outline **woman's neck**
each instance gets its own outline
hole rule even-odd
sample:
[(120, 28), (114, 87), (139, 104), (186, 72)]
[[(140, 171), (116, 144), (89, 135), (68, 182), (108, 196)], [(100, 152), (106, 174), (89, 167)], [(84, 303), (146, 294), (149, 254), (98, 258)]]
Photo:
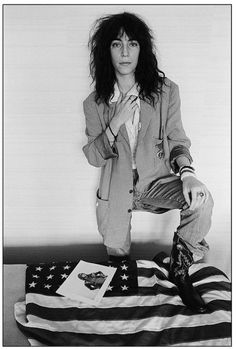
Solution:
[(122, 94), (126, 94), (133, 86), (135, 83), (135, 79), (133, 75), (133, 77), (127, 76), (123, 76), (121, 77), (117, 77), (117, 81), (119, 89), (122, 93)]

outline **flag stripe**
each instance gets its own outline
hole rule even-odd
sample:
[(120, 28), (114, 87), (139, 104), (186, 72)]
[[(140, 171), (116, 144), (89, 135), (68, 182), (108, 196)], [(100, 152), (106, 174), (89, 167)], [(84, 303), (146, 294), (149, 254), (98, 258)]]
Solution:
[[(179, 305), (168, 304), (148, 306), (125, 307), (113, 308), (84, 308), (84, 309), (73, 307), (68, 307), (67, 309), (59, 308), (46, 308), (30, 302), (26, 307), (26, 311), (28, 315), (31, 314), (52, 321), (68, 321), (72, 320), (87, 321), (91, 320), (94, 321), (109, 321), (137, 320), (153, 317), (173, 317), (179, 314), (186, 316), (190, 316), (194, 314), (194, 312), (185, 306)], [(208, 313), (210, 314), (219, 309), (223, 309), (230, 312), (231, 304), (229, 301), (221, 300), (215, 300), (208, 303)]]
[[(215, 291), (228, 291), (231, 295), (231, 284), (228, 282), (223, 281), (217, 282), (213, 281), (211, 282), (207, 282), (198, 286), (194, 286), (203, 294), (206, 293), (210, 291), (210, 292)], [(205, 281), (209, 281), (207, 280), (205, 279)]]
[[(153, 280), (152, 283), (147, 280), (151, 279), (147, 279), (140, 277), (138, 280), (139, 290), (138, 288), (139, 294), (143, 287), (151, 288), (154, 293), (158, 291), (164, 294), (170, 295), (174, 295), (178, 293), (176, 286), (174, 284), (167, 280), (165, 282), (161, 282), (161, 280), (157, 279), (155, 280), (155, 284)], [(231, 284), (228, 282), (222, 281), (222, 277), (216, 277), (210, 276), (209, 278), (205, 279), (204, 280), (204, 284), (202, 283), (194, 283), (194, 285), (200, 292), (204, 292), (204, 290), (209, 288), (210, 289), (212, 288), (216, 290), (231, 290)]]
[[(139, 287), (138, 290), (138, 294), (144, 296), (152, 296), (156, 295), (161, 294), (168, 296), (174, 296), (172, 297), (179, 295), (179, 292), (176, 286), (174, 284), (172, 288), (165, 287), (161, 285), (157, 282), (155, 286), (151, 288), (152, 287)], [(210, 281), (210, 283), (198, 285), (199, 286), (194, 285), (197, 291), (202, 295), (206, 293), (211, 290), (211, 284), (213, 288), (213, 290), (220, 291), (227, 290), (231, 287), (223, 284), (225, 283), (221, 282), (215, 282), (211, 283)], [(209, 284), (209, 289), (208, 287)]]
[(214, 300), (214, 301), (216, 300), (218, 301), (223, 300), (228, 301), (228, 302), (231, 306), (231, 293), (227, 291), (213, 291), (215, 290), (207, 292), (204, 294), (202, 294), (202, 297), (205, 303), (208, 304)]
[[(149, 283), (147, 279), (141, 277), (138, 278), (138, 282), (139, 288), (132, 293), (125, 295), (127, 297), (133, 297), (135, 293), (141, 296), (153, 296), (161, 294), (168, 296), (177, 296), (179, 293), (177, 287), (172, 283), (167, 280), (163, 283), (160, 279), (156, 279), (155, 283)], [(194, 283), (195, 287), (201, 295), (202, 295), (210, 290), (222, 291), (224, 290), (231, 291), (231, 285), (229, 282), (221, 281), (222, 279), (218, 277), (211, 276), (206, 279), (204, 284), (200, 284)], [(111, 293), (110, 295), (106, 293), (104, 298), (116, 297), (119, 295), (116, 293)], [(56, 293), (49, 293), (46, 297), (53, 297), (55, 296), (60, 297), (64, 297)]]
[[(172, 296), (167, 298), (164, 294), (157, 295), (159, 296), (154, 295), (143, 297), (144, 296), (121, 297), (112, 297), (112, 299), (109, 297), (104, 297), (99, 304), (99, 308), (104, 309), (102, 308), (119, 307), (131, 307), (139, 305), (140, 306), (149, 306), (168, 303), (168, 304), (183, 305), (183, 304), (179, 296)], [(34, 303), (42, 306), (54, 308), (60, 308), (77, 307), (81, 309), (86, 308), (97, 308), (97, 306), (92, 305), (74, 300), (68, 298), (62, 297), (59, 299), (55, 296), (48, 297), (48, 296), (31, 293), (32, 294), (27, 294), (27, 303)], [(223, 299), (228, 299), (227, 294)]]
[(146, 278), (152, 278), (154, 276), (158, 277), (161, 280), (166, 280), (168, 275), (165, 274), (156, 268), (155, 269), (154, 267), (149, 269), (145, 268), (138, 268), (138, 277), (142, 276)]
[[(85, 321), (69, 320), (71, 321), (52, 321), (31, 315), (28, 316), (29, 322), (28, 326), (32, 327), (45, 328), (54, 332), (57, 331), (63, 331), (79, 333), (104, 334), (112, 334), (116, 333), (120, 334), (137, 333), (144, 330), (155, 331), (161, 331), (170, 328), (180, 328), (179, 324), (181, 320), (181, 327), (190, 327), (188, 328), (206, 325), (213, 325), (219, 323), (223, 312), (218, 310), (217, 315), (215, 312), (213, 317), (208, 314), (203, 319), (199, 319), (201, 315), (196, 314), (190, 318), (185, 316), (178, 315), (174, 317), (170, 318), (152, 317), (139, 320), (128, 320), (118, 321), (106, 321), (102, 320), (96, 321), (91, 320)], [(191, 320), (191, 326), (189, 324)]]
[[(221, 278), (222, 281), (222, 276), (226, 277), (226, 281), (229, 281), (225, 274), (219, 270), (213, 267), (203, 267), (202, 269), (198, 270), (191, 270), (192, 266), (189, 271), (190, 278), (192, 282), (196, 283), (199, 282), (212, 275), (212, 276), (217, 277), (217, 276)], [(168, 279), (168, 273), (165, 274), (159, 271), (156, 267), (146, 268), (142, 267), (141, 269), (138, 264), (138, 274), (139, 278), (141, 276), (147, 278), (152, 278), (153, 276), (157, 276), (160, 280), (164, 280)]]
[[(60, 346), (136, 346), (164, 346), (175, 345), (182, 342), (189, 343), (199, 340), (206, 340), (214, 338), (226, 338), (231, 336), (231, 328), (230, 324), (222, 322), (214, 325), (207, 325), (188, 328), (180, 327), (182, 328), (172, 328), (161, 331), (142, 331), (138, 333), (121, 335), (119, 334), (102, 335), (92, 334), (86, 334), (84, 333), (79, 335), (75, 333), (63, 332), (51, 332), (44, 329), (28, 328), (18, 323), (19, 328), (28, 336), (32, 336), (41, 342), (47, 345)], [(186, 332), (188, 335), (188, 341), (186, 342)]]
[(110, 334), (117, 333), (122, 334), (133, 333), (137, 333), (141, 331), (160, 331), (169, 328), (180, 327), (178, 323), (181, 323), (182, 327), (194, 327), (206, 325), (214, 325), (221, 322), (224, 317), (229, 323), (230, 315), (229, 313), (227, 320), (224, 311), (216, 311), (213, 318), (210, 314), (205, 314), (203, 318), (200, 314), (195, 314), (190, 317), (179, 315), (172, 318), (159, 318), (155, 317), (153, 318), (133, 321), (129, 320), (129, 326), (127, 326), (127, 321), (90, 321), (65, 321), (50, 321), (31, 315), (27, 316), (29, 322), (25, 323), (24, 311), (25, 305), (22, 301), (17, 308), (15, 306), (15, 314), (18, 322), (23, 323), (28, 327), (44, 328), (53, 332), (64, 331), (77, 333), (106, 334)]
[[(112, 300), (108, 297), (104, 297), (99, 304), (99, 308), (122, 307), (131, 307), (139, 305), (140, 306), (150, 306), (167, 303), (177, 305), (183, 305), (181, 300), (179, 296), (174, 296), (166, 297), (166, 295), (161, 294), (157, 296), (153, 295), (144, 297), (143, 296), (121, 297), (113, 297)], [(57, 308), (79, 307), (80, 309), (87, 308), (93, 308), (98, 306), (96, 306), (74, 300), (64, 297), (59, 298), (55, 296), (47, 297), (49, 296), (34, 294), (36, 293), (29, 293), (26, 299), (28, 303), (34, 303), (44, 307)], [(216, 291), (212, 290), (203, 295), (204, 301), (208, 303), (212, 300), (212, 296), (214, 295), (214, 299), (230, 300), (231, 293), (227, 291)]]
[[(213, 271), (207, 270), (203, 271), (199, 270), (199, 271), (193, 274), (190, 274), (189, 273), (191, 282), (195, 285), (199, 284), (203, 282), (205, 282), (206, 278), (209, 281), (213, 281), (222, 280), (222, 276), (220, 273), (216, 274), (215, 275)], [(224, 279), (225, 281), (229, 281), (228, 279)]]

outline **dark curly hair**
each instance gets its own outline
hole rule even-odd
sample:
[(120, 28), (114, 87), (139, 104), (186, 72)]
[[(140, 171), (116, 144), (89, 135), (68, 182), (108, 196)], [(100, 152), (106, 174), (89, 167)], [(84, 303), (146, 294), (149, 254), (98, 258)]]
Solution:
[(154, 105), (156, 95), (158, 99), (162, 91), (162, 86), (165, 80), (165, 74), (158, 68), (158, 64), (154, 49), (153, 37), (150, 28), (135, 14), (125, 12), (117, 14), (106, 16), (99, 19), (95, 22), (93, 29), (93, 34), (90, 34), (89, 44), (88, 44), (91, 51), (90, 56), (90, 73), (92, 78), (95, 83), (95, 98), (96, 102), (105, 102), (107, 105), (114, 91), (114, 84), (116, 80), (115, 72), (111, 61), (110, 46), (112, 41), (117, 38), (119, 34), (126, 33), (130, 40), (137, 40), (140, 46), (140, 50), (138, 62), (135, 72), (135, 81), (140, 85), (140, 98), (146, 99)]

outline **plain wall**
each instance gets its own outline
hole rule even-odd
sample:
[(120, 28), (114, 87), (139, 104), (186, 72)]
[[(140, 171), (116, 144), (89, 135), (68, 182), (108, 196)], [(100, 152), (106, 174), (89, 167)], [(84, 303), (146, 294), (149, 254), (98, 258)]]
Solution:
[[(30, 248), (60, 246), (62, 250), (69, 245), (75, 246), (95, 244), (102, 245), (102, 240), (97, 231), (95, 212), (95, 193), (98, 183), (100, 170), (89, 165), (81, 149), (86, 142), (82, 102), (93, 89), (89, 75), (89, 52), (87, 46), (89, 31), (94, 21), (102, 15), (124, 11), (133, 12), (141, 16), (153, 30), (160, 67), (168, 77), (179, 85), (182, 104), (182, 117), (185, 129), (192, 142), (191, 150), (198, 177), (207, 185), (213, 196), (215, 204), (211, 228), (207, 240), (211, 247), (207, 260), (230, 275), (231, 251), (231, 188), (230, 184), (231, 168), (231, 103), (230, 96), (231, 78), (230, 74), (231, 42), (230, 32), (231, 8), (227, 5), (45, 5), (4, 5), (4, 122), (5, 226), (4, 243), (6, 248), (22, 251), (22, 247)], [(142, 258), (142, 246), (170, 246), (173, 234), (179, 221), (179, 211), (172, 211), (160, 216), (142, 212), (134, 212), (132, 223), (132, 238), (135, 244), (139, 244)]]

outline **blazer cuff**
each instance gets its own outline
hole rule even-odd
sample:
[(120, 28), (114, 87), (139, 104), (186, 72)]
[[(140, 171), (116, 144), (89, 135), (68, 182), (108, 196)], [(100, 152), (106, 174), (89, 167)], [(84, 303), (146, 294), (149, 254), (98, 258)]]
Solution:
[(176, 160), (179, 156), (183, 156), (187, 157), (190, 163), (190, 165), (193, 161), (192, 157), (191, 156), (188, 148), (182, 145), (178, 145), (173, 148), (170, 153), (170, 164), (171, 168), (175, 174), (179, 172), (179, 167), (176, 161)]
[(108, 138), (106, 134), (106, 132), (104, 132), (98, 136), (94, 141), (94, 143), (102, 158), (106, 160), (110, 158), (114, 158), (118, 157), (118, 152), (115, 144), (114, 144), (111, 146)]

